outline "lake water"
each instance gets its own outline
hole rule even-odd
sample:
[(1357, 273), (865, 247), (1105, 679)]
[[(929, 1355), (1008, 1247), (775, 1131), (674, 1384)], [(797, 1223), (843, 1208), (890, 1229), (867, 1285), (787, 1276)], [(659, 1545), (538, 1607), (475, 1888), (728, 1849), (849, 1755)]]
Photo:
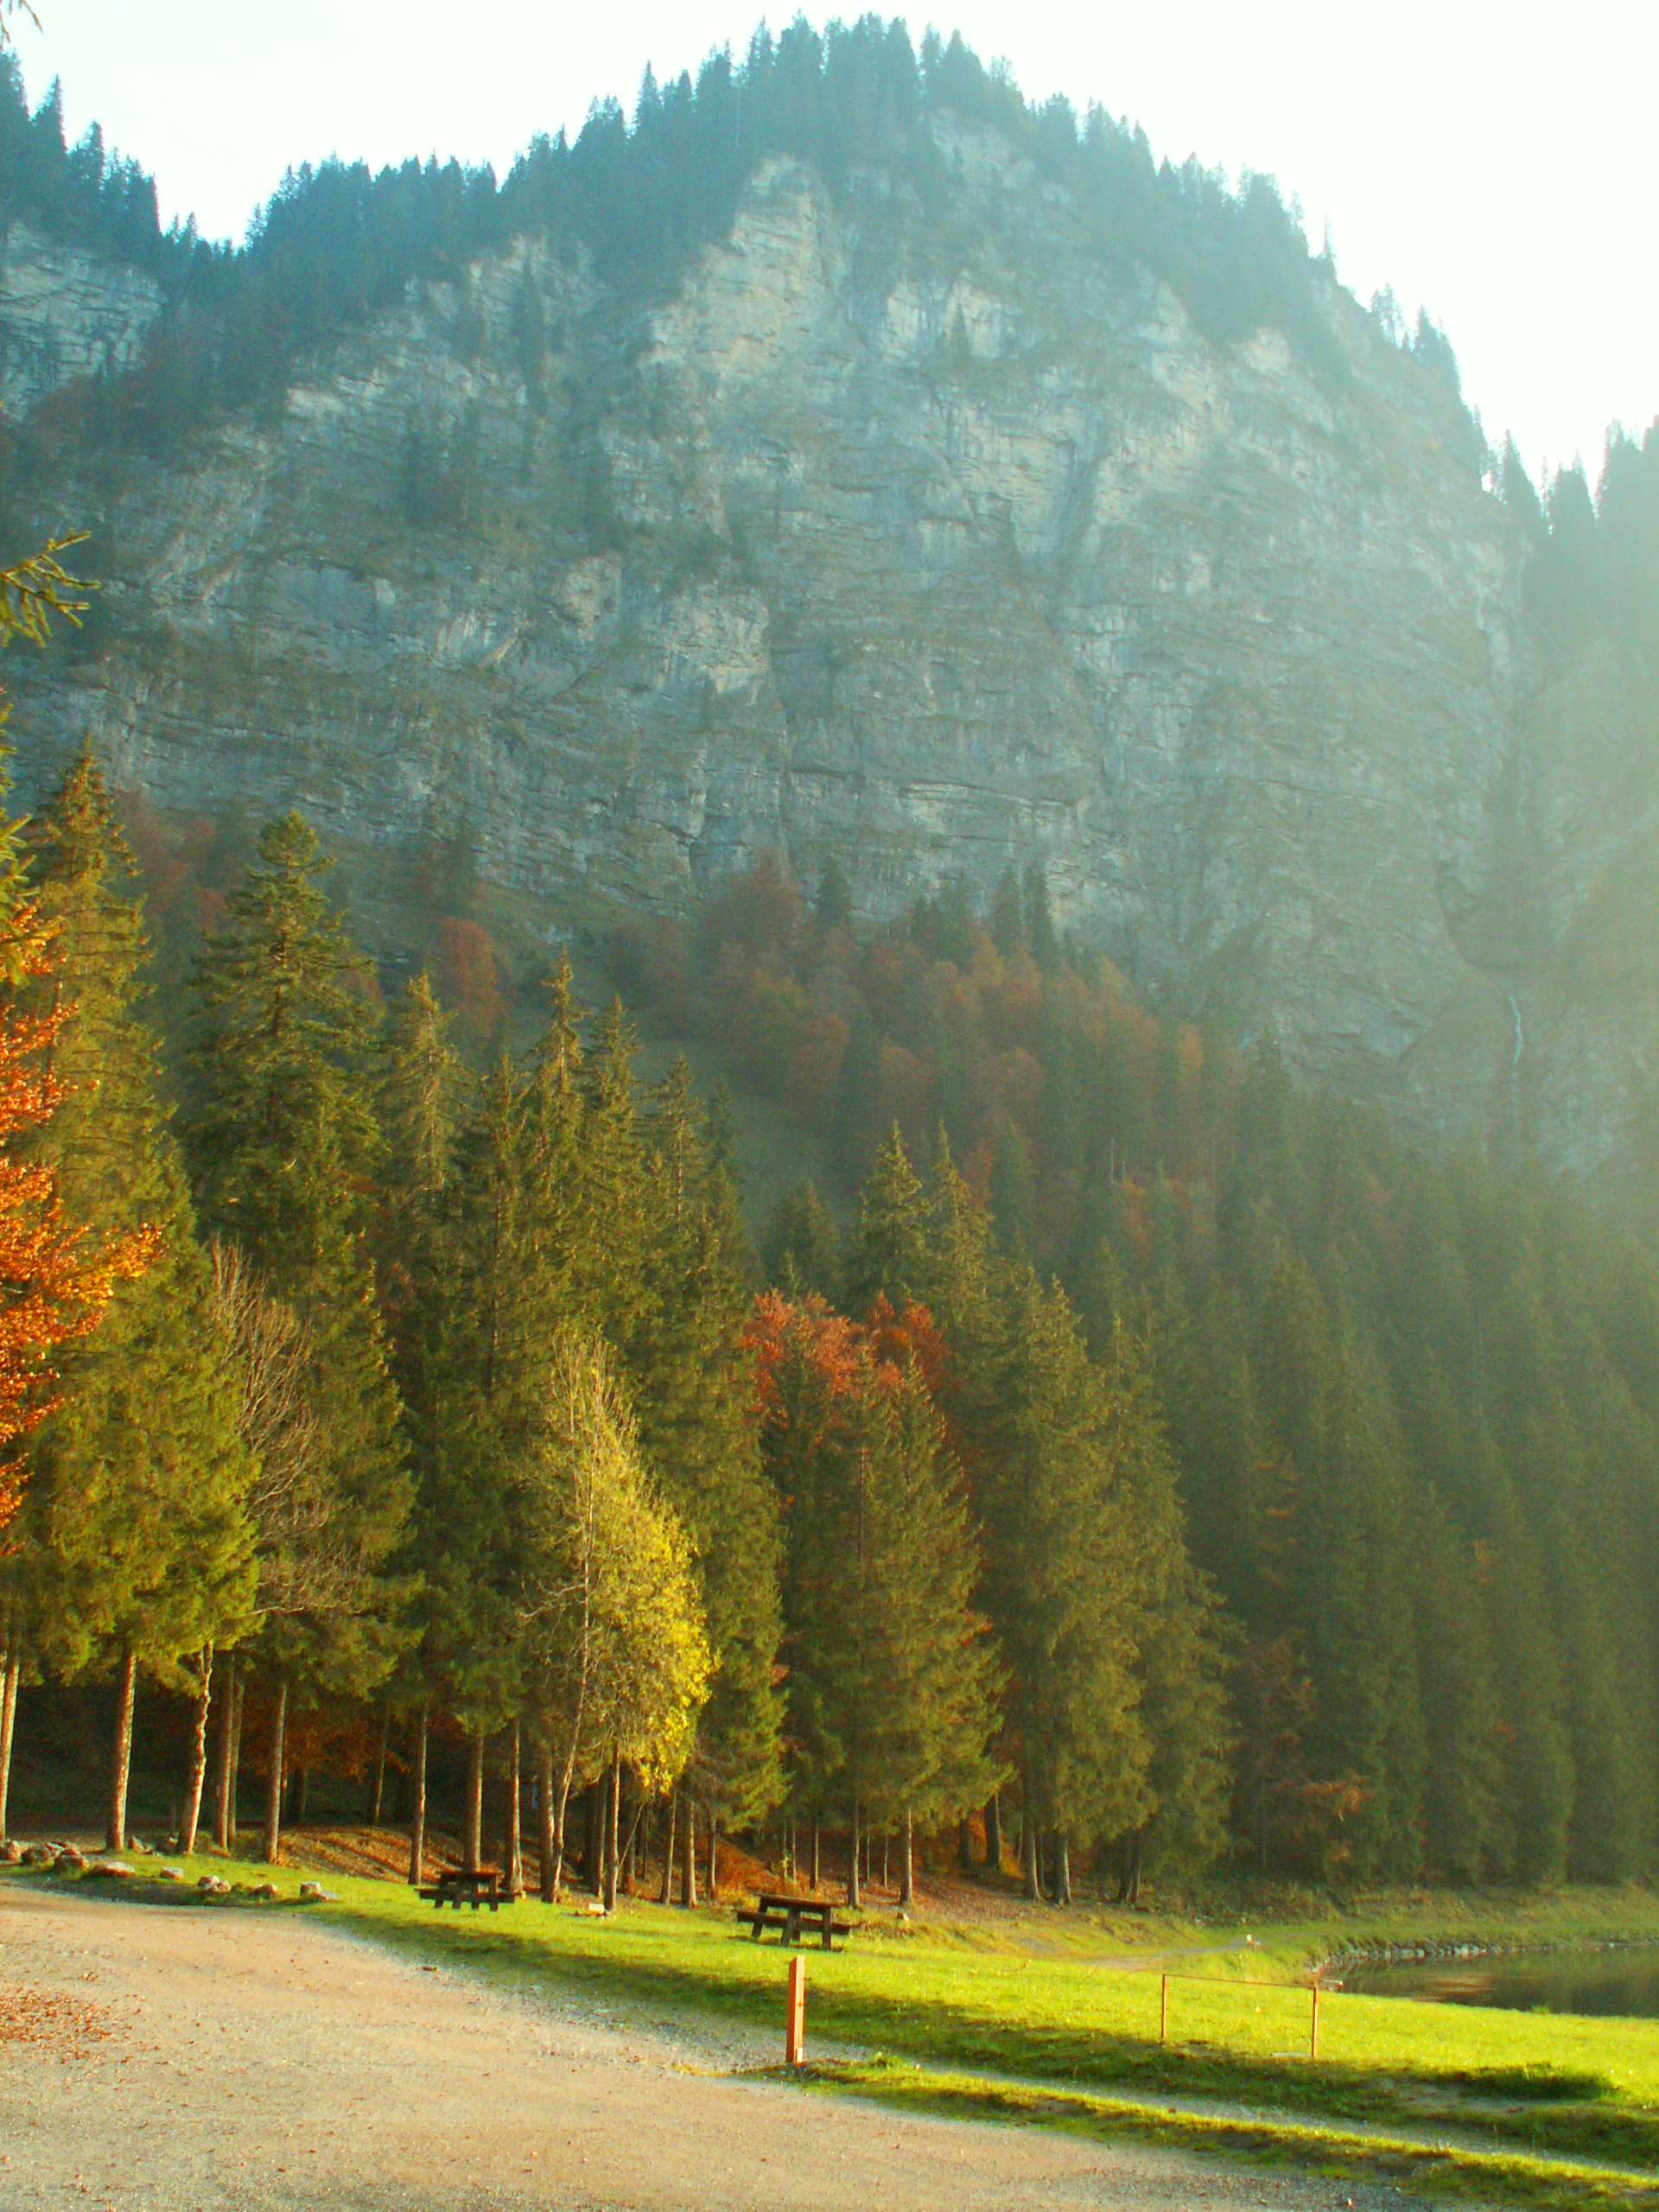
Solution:
[(1659, 2018), (1659, 1945), (1616, 1948), (1592, 1948), (1481, 1959), (1431, 1961), (1407, 1965), (1357, 1968), (1343, 1977), (1343, 1986), (1350, 1991), (1421, 1999), (1549, 2012)]

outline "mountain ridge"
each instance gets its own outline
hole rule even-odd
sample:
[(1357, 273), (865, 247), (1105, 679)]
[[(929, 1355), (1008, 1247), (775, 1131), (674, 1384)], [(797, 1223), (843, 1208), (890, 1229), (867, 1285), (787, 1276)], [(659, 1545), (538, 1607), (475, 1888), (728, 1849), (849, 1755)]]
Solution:
[[(887, 917), (960, 871), (982, 899), (1004, 867), (1043, 861), (1058, 925), (1111, 954), (1141, 988), (1250, 1035), (1273, 1029), (1291, 1062), (1451, 1138), (1524, 1139), (1551, 1160), (1618, 1176), (1654, 1068), (1646, 982), (1616, 1006), (1574, 950), (1586, 922), (1639, 884), (1659, 817), (1624, 671), (1604, 656), (1553, 669), (1525, 607), (1525, 532), (1483, 482), (1484, 448), (1438, 355), (1402, 347), (1311, 259), (1307, 283), (1329, 344), (1311, 358), (1274, 322), (1218, 340), (1146, 264), (1097, 248), (1090, 208), (999, 128), (938, 108), (925, 121), (949, 192), (943, 210), (894, 165), (849, 165), (834, 184), (798, 156), (768, 155), (741, 185), (732, 224), (655, 288), (604, 271), (588, 245), (524, 237), (346, 329), (260, 407), (230, 410), (169, 454), (105, 464), (68, 435), (40, 480), (61, 513), (97, 513), (106, 584), (95, 635), (79, 652), (14, 671), (26, 780), (89, 734), (120, 779), (174, 817), (300, 804), (329, 839), (380, 868), (424, 836), (459, 835), (543, 932), (692, 902), (769, 849), (809, 879), (834, 856), (865, 913)], [(6, 365), (43, 359), (37, 270), (54, 252), (96, 262), (12, 224), (0, 293)], [(144, 338), (96, 335), (60, 344), (57, 397), (29, 385), (36, 421), (119, 371)], [(1643, 938), (1614, 913), (1618, 959)]]

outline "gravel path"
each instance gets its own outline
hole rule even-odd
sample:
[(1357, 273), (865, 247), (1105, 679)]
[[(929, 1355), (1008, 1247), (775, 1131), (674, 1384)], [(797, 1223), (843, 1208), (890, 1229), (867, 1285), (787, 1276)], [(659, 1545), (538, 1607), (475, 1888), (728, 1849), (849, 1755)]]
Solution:
[(1015, 2212), (1110, 2207), (1116, 2212), (1185, 2212), (1207, 2207), (1307, 2212), (1350, 2202), (1376, 2212), (1407, 2202), (1396, 2190), (1218, 2164), (1162, 2152), (1088, 2144), (1059, 2133), (889, 2114), (876, 2106), (735, 2077), (730, 2070), (773, 2057), (722, 2031), (710, 2039), (685, 2024), (632, 2024), (578, 2004), (505, 1997), (479, 1987), (463, 1970), (425, 1968), (296, 1911), (215, 1910), (100, 1901), (6, 1885), (0, 1894), (0, 2212), (89, 2206), (99, 2212), (482, 2212), (482, 2207), (640, 2208), (640, 2212)]

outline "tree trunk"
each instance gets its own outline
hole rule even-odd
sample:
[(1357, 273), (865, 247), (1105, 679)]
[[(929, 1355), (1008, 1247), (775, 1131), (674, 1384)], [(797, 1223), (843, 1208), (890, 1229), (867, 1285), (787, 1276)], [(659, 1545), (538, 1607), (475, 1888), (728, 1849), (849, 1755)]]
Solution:
[(186, 1857), (194, 1854), (205, 1783), (207, 1758), (207, 1738), (213, 1669), (213, 1652), (211, 1642), (204, 1646), (201, 1656), (200, 1694), (196, 1702), (192, 1738), (190, 1766), (184, 1808), (178, 1832), (178, 1849)]
[(619, 1882), (620, 1758), (613, 1756), (605, 1785), (603, 1815), (603, 1845), (604, 1876), (602, 1901), (607, 1913), (615, 1911)]
[(563, 1876), (565, 1853), (567, 1821), (575, 1758), (575, 1742), (573, 1738), (561, 1772), (554, 1827), (554, 1888), (556, 1894)]
[(294, 1787), (294, 1808), (289, 1825), (297, 1826), (303, 1823), (308, 1815), (309, 1764), (300, 1766), (296, 1775)]
[(697, 1901), (696, 1847), (696, 1824), (695, 1802), (688, 1797), (686, 1801), (681, 1879), (681, 1906), (689, 1908), (696, 1906)]
[(1062, 1828), (1055, 1832), (1053, 1842), (1053, 1872), (1054, 1902), (1061, 1906), (1070, 1906), (1073, 1901), (1071, 1876), (1068, 1833)]
[(555, 1893), (555, 1874), (553, 1800), (553, 1754), (550, 1742), (544, 1738), (538, 1739), (537, 1785), (539, 1894), (543, 1904), (552, 1904)]
[(850, 1829), (846, 1903), (852, 1909), (861, 1905), (859, 1802), (855, 1791), (850, 1801)]
[(369, 1824), (377, 1829), (381, 1823), (391, 1720), (391, 1709), (389, 1702), (383, 1709), (369, 1819)]
[(964, 1872), (972, 1872), (974, 1861), (970, 1823), (965, 1815), (959, 1822), (957, 1844), (959, 1866)]
[(278, 1685), (272, 1718), (272, 1731), (268, 1773), (267, 1808), (264, 1849), (265, 1863), (277, 1864), (280, 1847), (288, 1685), (285, 1680)]
[(464, 1814), (463, 1860), (466, 1870), (474, 1872), (481, 1866), (482, 1806), (485, 1730), (481, 1720), (474, 1723), (469, 1737), (467, 1794)]
[(505, 1790), (505, 1820), (503, 1878), (507, 1895), (521, 1897), (524, 1888), (521, 1790), (521, 1732), (519, 1721), (516, 1717), (509, 1726), (507, 1748), (508, 1764)]
[(816, 1895), (820, 1886), (821, 1876), (821, 1827), (819, 1819), (815, 1812), (811, 1827), (810, 1885), (812, 1893)]
[(1022, 1812), (1020, 1847), (1024, 1895), (1028, 1901), (1039, 1901), (1040, 1888), (1036, 1821), (1028, 1804)]
[(709, 1814), (707, 1868), (707, 1897), (711, 1904), (718, 1901), (718, 1861), (717, 1857), (718, 1815), (712, 1807)]
[(416, 1724), (409, 1883), (417, 1888), (423, 1881), (427, 1808), (428, 1707), (423, 1703)]
[(221, 1698), (213, 1828), (213, 1841), (221, 1851), (228, 1853), (231, 1833), (232, 1769), (234, 1745), (234, 1726), (239, 1662), (233, 1653), (228, 1662), (228, 1680), (225, 1694)]
[(658, 1902), (665, 1905), (671, 1902), (674, 1865), (676, 1853), (678, 1805), (678, 1794), (675, 1792), (671, 1794), (668, 1802), (666, 1831), (664, 1849), (662, 1878)]
[(903, 1816), (899, 1868), (899, 1903), (901, 1908), (909, 1909), (913, 1903), (913, 1824), (912, 1812), (907, 1808)]
[(986, 1840), (986, 1866), (992, 1873), (1001, 1876), (1002, 1863), (1002, 1840), (1000, 1800), (1000, 1794), (993, 1793), (984, 1809)]
[(1138, 1908), (1144, 1849), (1144, 1831), (1138, 1831), (1128, 1839), (1122, 1887), (1122, 1902), (1131, 1909)]
[(9, 1786), (22, 1658), (20, 1631), (15, 1624), (7, 1644), (3, 1677), (0, 1683), (0, 1841), (7, 1836)]
[(128, 1796), (137, 1665), (136, 1651), (129, 1648), (124, 1656), (118, 1681), (118, 1700), (111, 1750), (105, 1847), (112, 1853), (125, 1847)]
[(602, 1783), (597, 1780), (588, 1787), (586, 1795), (587, 1833), (586, 1877), (593, 1895), (602, 1900), (604, 1890), (605, 1840), (605, 1793)]
[(629, 1896), (636, 1893), (640, 1876), (642, 1846), (642, 1833), (647, 1809), (647, 1802), (642, 1789), (635, 1783), (633, 1810), (622, 1853), (625, 1886)]
[(232, 1741), (227, 1821), (227, 1850), (236, 1843), (238, 1832), (238, 1810), (242, 1732), (245, 1704), (246, 1668), (245, 1663), (237, 1668), (232, 1688)]

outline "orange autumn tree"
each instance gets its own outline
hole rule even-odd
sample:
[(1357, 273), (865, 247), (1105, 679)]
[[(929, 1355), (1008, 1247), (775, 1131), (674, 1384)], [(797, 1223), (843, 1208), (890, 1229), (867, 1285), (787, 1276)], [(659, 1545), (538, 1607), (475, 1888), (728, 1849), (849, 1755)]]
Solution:
[[(54, 1408), (52, 1354), (58, 1346), (94, 1327), (118, 1281), (142, 1274), (155, 1253), (156, 1234), (148, 1229), (110, 1243), (97, 1243), (86, 1226), (67, 1221), (59, 1201), (54, 1170), (41, 1161), (15, 1156), (19, 1142), (47, 1124), (65, 1094), (42, 1063), (64, 1016), (31, 1018), (8, 1003), (0, 1007), (0, 1452), (4, 1452)], [(0, 1459), (0, 1528), (13, 1517), (21, 1493), (21, 1464), (14, 1456)], [(26, 979), (50, 972), (45, 943), (22, 970)], [(8, 918), (9, 945), (31, 920), (32, 909)]]
[(944, 1350), (925, 1307), (877, 1299), (863, 1325), (837, 1315), (816, 1294), (798, 1304), (769, 1292), (757, 1300), (745, 1343), (754, 1361), (763, 1457), (779, 1492), (785, 1530), (785, 1597), (791, 1796), (816, 1834), (827, 1815), (847, 1829), (849, 1903), (860, 1902), (859, 1839), (867, 1829), (898, 1837), (900, 1903), (912, 1902), (913, 1829), (955, 1821), (1003, 1778), (991, 1755), (1001, 1671), (973, 1599), (980, 1567), (965, 1487), (933, 1394), (944, 1368)]
[[(19, 823), (0, 823), (0, 1529), (14, 1516), (22, 1493), (22, 1463), (10, 1449), (54, 1406), (53, 1355), (57, 1347), (92, 1330), (118, 1281), (140, 1274), (154, 1256), (156, 1237), (149, 1229), (101, 1242), (88, 1226), (65, 1216), (53, 1167), (35, 1155), (35, 1142), (66, 1095), (50, 1069), (50, 1052), (68, 1011), (59, 1007), (39, 1016), (22, 1010), (22, 994), (53, 974), (51, 931), (22, 884)], [(74, 622), (85, 609), (79, 584), (57, 557), (77, 539), (54, 541), (40, 555), (0, 573), (0, 645), (17, 637), (42, 645), (54, 613)], [(0, 725), (9, 711), (0, 699)]]

